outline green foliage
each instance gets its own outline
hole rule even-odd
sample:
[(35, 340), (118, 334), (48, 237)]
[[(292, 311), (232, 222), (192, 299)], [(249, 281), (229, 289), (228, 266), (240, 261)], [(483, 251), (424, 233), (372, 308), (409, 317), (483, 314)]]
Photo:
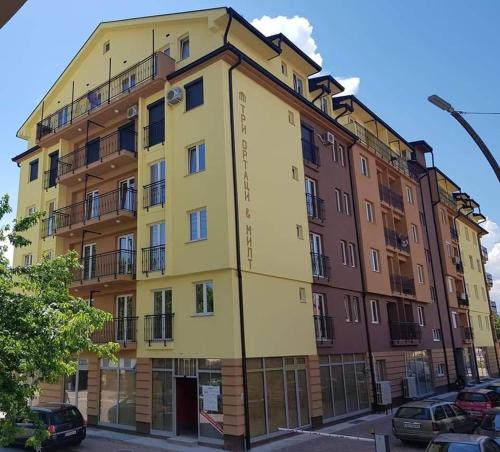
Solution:
[[(118, 344), (94, 344), (91, 339), (92, 333), (102, 328), (105, 321), (111, 320), (111, 315), (89, 306), (85, 300), (73, 297), (68, 290), (74, 271), (80, 264), (75, 252), (52, 259), (46, 259), (29, 267), (11, 267), (5, 255), (8, 246), (0, 246), (0, 412), (5, 415), (0, 421), (0, 447), (9, 444), (14, 437), (16, 419), (32, 419), (36, 424), (27, 402), (36, 396), (41, 382), (55, 383), (76, 371), (76, 356), (83, 351), (95, 352), (98, 356), (114, 359), (118, 349)], [(13, 226), (0, 226), (0, 241), (18, 247), (28, 246), (30, 242), (21, 234), (37, 224), (44, 213), (38, 212), (14, 222)], [(31, 445), (36, 448), (47, 435), (45, 428), (40, 425), (31, 441)], [(8, 195), (0, 197), (0, 220), (10, 211)]]

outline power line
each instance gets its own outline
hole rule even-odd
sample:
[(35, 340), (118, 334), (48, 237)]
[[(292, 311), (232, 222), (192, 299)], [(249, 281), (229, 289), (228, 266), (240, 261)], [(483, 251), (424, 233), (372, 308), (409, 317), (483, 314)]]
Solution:
[(484, 115), (500, 115), (500, 112), (472, 112), (460, 111), (456, 111), (459, 113), (463, 115), (467, 114)]

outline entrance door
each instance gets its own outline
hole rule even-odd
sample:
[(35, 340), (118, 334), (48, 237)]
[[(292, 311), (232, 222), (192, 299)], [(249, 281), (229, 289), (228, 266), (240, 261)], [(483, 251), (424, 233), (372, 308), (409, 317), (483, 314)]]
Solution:
[(328, 339), (328, 335), (325, 302), (324, 295), (319, 293), (313, 293), (313, 312), (315, 320), (316, 336), (317, 340), (324, 340)]
[(153, 312), (154, 316), (153, 331), (153, 337), (157, 340), (166, 340), (172, 338), (171, 316), (172, 312), (172, 292), (169, 288), (165, 290), (157, 291), (154, 292), (154, 301)]
[(197, 380), (194, 378), (178, 377), (176, 380), (176, 401), (177, 423), (177, 435), (198, 436), (198, 419)]
[(131, 122), (119, 128), (119, 149), (123, 151), (123, 149), (135, 152), (136, 148), (135, 133), (135, 122)]
[(317, 218), (318, 216), (317, 208), (316, 203), (316, 182), (309, 178), (305, 178), (305, 186), (306, 200), (307, 212), (309, 217)]
[(130, 341), (134, 340), (134, 332), (132, 326), (132, 304), (133, 300), (131, 295), (123, 295), (117, 297), (116, 310), (117, 314), (116, 329), (116, 341)]
[(312, 257), (313, 271), (313, 276), (318, 277), (325, 277), (325, 269), (323, 264), (322, 255), (323, 255), (322, 250), (322, 240), (320, 235), (311, 232), (310, 237), (310, 248), (312, 253), (313, 253)]
[(118, 274), (133, 274), (134, 272), (133, 264), (134, 264), (133, 254), (134, 250), (134, 234), (127, 234), (118, 238), (118, 247), (119, 251), (118, 266)]
[(100, 157), (100, 138), (95, 138), (97, 139), (92, 140), (87, 143), (86, 152), (86, 163), (87, 165), (92, 163), (98, 161)]
[(49, 167), (50, 169), (48, 185), (49, 188), (55, 186), (57, 181), (58, 163), (58, 157), (59, 155), (58, 151), (56, 151), (50, 154), (49, 155)]
[(96, 244), (89, 244), (84, 246), (83, 251), (83, 279), (91, 279), (95, 278), (96, 274)]
[(163, 160), (150, 165), (150, 179), (151, 183), (150, 190), (150, 205), (152, 206), (164, 203), (165, 199), (165, 161)]
[(120, 207), (125, 210), (134, 211), (135, 209), (135, 198), (134, 194), (135, 186), (135, 178), (132, 177), (122, 181), (119, 183), (120, 197)]

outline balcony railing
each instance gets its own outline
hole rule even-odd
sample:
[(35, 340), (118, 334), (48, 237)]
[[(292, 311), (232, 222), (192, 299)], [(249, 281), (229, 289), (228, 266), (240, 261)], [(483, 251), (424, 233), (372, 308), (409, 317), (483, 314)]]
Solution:
[(485, 263), (488, 261), (488, 251), (486, 247), (481, 245), (481, 256), (484, 264)]
[(390, 278), (391, 288), (393, 292), (401, 293), (407, 295), (415, 295), (415, 288), (414, 279), (409, 277), (396, 275), (391, 275)]
[(322, 221), (324, 221), (325, 217), (324, 203), (323, 199), (308, 193), (306, 193), (306, 204), (308, 216), (311, 219)]
[(163, 342), (165, 346), (169, 342), (173, 341), (173, 326), (174, 314), (165, 314), (161, 315), (148, 315), (144, 317), (144, 339), (150, 346), (152, 342)]
[(408, 237), (398, 233), (398, 232), (388, 228), (384, 229), (385, 240), (386, 244), (401, 251), (408, 253), (410, 252), (410, 249)]
[(313, 277), (317, 279), (329, 279), (330, 273), (330, 262), (329, 257), (321, 254), (311, 252), (311, 256), (312, 268)]
[(463, 341), (466, 342), (472, 342), (473, 340), (473, 331), (472, 327), (466, 326), (465, 327), (461, 327), (462, 337)]
[(317, 343), (323, 343), (328, 342), (332, 343), (335, 337), (334, 334), (333, 318), (329, 316), (324, 316), (317, 315), (313, 316), (314, 320), (316, 339)]
[(46, 238), (54, 235), (56, 228), (55, 229), (56, 223), (55, 217), (54, 215), (50, 215), (50, 216), (44, 219), (42, 219), (41, 224), (41, 234), (42, 238)]
[(485, 273), (486, 280), (488, 288), (491, 289), (493, 286), (493, 277), (491, 273)]
[(165, 269), (165, 245), (159, 245), (142, 249), (142, 272), (147, 274), (150, 272), (155, 272), (160, 271), (163, 273)]
[(148, 56), (148, 57), (115, 76), (76, 99), (71, 103), (64, 106), (57, 111), (43, 119), (37, 124), (37, 139), (40, 140), (45, 136), (56, 131), (61, 128), (70, 124), (76, 119), (88, 114), (121, 95), (129, 92), (146, 81), (154, 77), (156, 73), (157, 63), (157, 54)]
[(393, 166), (401, 172), (410, 177), (415, 177), (409, 170), (407, 160), (400, 156), (390, 148), (390, 146), (385, 143), (363, 126), (357, 122), (349, 122), (345, 126), (361, 139), (361, 141), (377, 155)]
[(143, 187), (143, 208), (149, 209), (151, 207), (158, 205), (164, 205), (165, 201), (165, 180), (161, 180), (148, 185)]
[(164, 143), (165, 139), (165, 121), (163, 118), (162, 120), (152, 123), (145, 127), (144, 128), (144, 148), (148, 148), (156, 144), (160, 143)]
[(118, 250), (82, 258), (80, 262), (82, 266), (74, 271), (74, 281), (84, 281), (98, 279), (102, 277), (114, 276), (115, 278), (119, 275), (135, 275), (136, 269), (136, 258), (135, 251), (125, 250)]
[(302, 139), (302, 149), (303, 157), (304, 161), (312, 164), (318, 166), (320, 165), (320, 159), (318, 146), (317, 146), (306, 140)]
[(452, 209), (455, 210), (457, 209), (457, 205), (455, 200), (452, 195), (448, 194), (447, 192), (442, 189), (439, 189), (440, 201), (442, 202)]
[(395, 208), (399, 210), (404, 211), (404, 204), (403, 197), (399, 194), (390, 188), (384, 185), (379, 184), (379, 193), (381, 201), (385, 202)]
[(464, 307), (465, 307), (469, 306), (469, 302), (467, 294), (464, 292), (457, 292), (457, 297), (458, 305)]
[(54, 230), (56, 233), (58, 229), (72, 226), (72, 225), (93, 220), (100, 219), (101, 216), (115, 212), (118, 213), (124, 211), (134, 213), (136, 212), (136, 190), (129, 188), (127, 189), (117, 189), (110, 192), (87, 198), (87, 200), (70, 205), (54, 211), (52, 215), (54, 219)]
[(105, 322), (103, 329), (93, 333), (92, 338), (93, 342), (101, 344), (111, 342), (117, 342), (121, 344), (125, 347), (129, 343), (136, 343), (136, 337), (137, 317), (122, 317), (120, 318), (114, 318), (113, 320)]
[(134, 153), (136, 152), (137, 135), (135, 131), (128, 129), (121, 129), (110, 134), (92, 141), (74, 151), (63, 156), (58, 159), (58, 165), (57, 176), (61, 177), (78, 169), (89, 165), (113, 154), (118, 153), (124, 150)]
[(392, 344), (396, 346), (401, 345), (418, 345), (421, 340), (421, 328), (419, 324), (415, 322), (404, 322), (392, 321), (389, 322), (390, 336)]
[(43, 179), (43, 185), (44, 189), (48, 189), (57, 185), (57, 169), (52, 169), (44, 172)]
[(458, 232), (456, 228), (454, 227), (450, 227), (450, 233), (452, 240), (457, 241), (459, 240)]

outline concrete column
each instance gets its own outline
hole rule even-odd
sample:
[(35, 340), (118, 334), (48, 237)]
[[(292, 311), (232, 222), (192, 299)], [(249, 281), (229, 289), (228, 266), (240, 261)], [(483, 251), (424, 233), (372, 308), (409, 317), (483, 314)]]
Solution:
[(244, 449), (244, 441), (245, 425), (243, 395), (243, 381), (242, 364), (241, 359), (224, 359), (222, 362), (222, 389), (224, 424), (223, 430), (224, 432), (224, 448), (227, 450), (239, 451)]
[(319, 357), (316, 355), (309, 355), (307, 361), (307, 367), (309, 386), (309, 394), (311, 414), (310, 412), (312, 429), (317, 429), (322, 427), (323, 423), (322, 395), (321, 388), (321, 383), (319, 363)]
[(87, 399), (88, 397), (87, 406), (87, 425), (97, 425), (99, 417), (99, 405), (100, 383), (100, 366), (98, 357), (95, 355), (88, 356), (88, 388)]
[(143, 433), (149, 433), (151, 428), (152, 408), (152, 360), (149, 358), (137, 358), (136, 371), (136, 427), (138, 432)]

